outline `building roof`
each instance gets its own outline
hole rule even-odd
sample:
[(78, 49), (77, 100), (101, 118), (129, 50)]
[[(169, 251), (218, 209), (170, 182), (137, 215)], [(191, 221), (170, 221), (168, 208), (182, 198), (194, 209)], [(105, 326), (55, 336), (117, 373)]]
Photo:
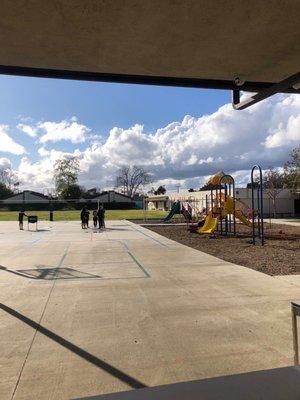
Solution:
[(247, 1), (225, 0), (191, 0), (187, 1), (161, 0), (144, 1), (134, 0), (95, 1), (91, 0), (66, 0), (46, 1), (1, 0), (0, 38), (0, 72), (40, 76), (51, 76), (82, 79), (164, 84), (228, 89), (235, 87), (234, 78), (238, 76), (246, 83), (240, 88), (256, 91), (297, 73), (300, 65), (300, 31), (299, 27), (300, 1), (290, 0), (255, 0)]
[(22, 192), (16, 193), (6, 198), (5, 200), (13, 200), (19, 197), (22, 197), (24, 193), (25, 197), (27, 195), (32, 195), (32, 196), (40, 198), (44, 200), (49, 200), (49, 197), (44, 195), (44, 194), (30, 190), (25, 190)]
[(150, 196), (145, 199), (147, 202), (160, 201), (166, 201), (170, 198), (166, 195), (152, 195), (154, 196)]
[(130, 201), (132, 201), (132, 198), (126, 195), (113, 190), (108, 190), (110, 191), (103, 191), (100, 195), (98, 194), (93, 197), (86, 197), (88, 198), (83, 197), (82, 200), (101, 200), (101, 197), (103, 197), (111, 193), (114, 193), (115, 195), (123, 197), (129, 200)]

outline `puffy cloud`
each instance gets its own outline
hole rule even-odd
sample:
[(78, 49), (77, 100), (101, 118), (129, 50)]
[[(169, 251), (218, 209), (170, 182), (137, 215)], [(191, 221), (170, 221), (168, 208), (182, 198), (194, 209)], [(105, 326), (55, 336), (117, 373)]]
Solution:
[[(42, 159), (32, 164), (27, 158), (22, 160), (19, 170), (26, 182), (35, 187), (39, 185), (51, 186), (53, 167), (55, 160), (64, 156), (74, 155), (79, 158), (81, 171), (79, 183), (88, 186), (113, 187), (116, 170), (123, 164), (134, 164), (143, 166), (152, 173), (154, 183), (172, 186), (179, 184), (183, 187), (200, 187), (209, 176), (219, 170), (233, 174), (238, 184), (246, 184), (249, 180), (249, 169), (258, 162), (264, 168), (281, 166), (288, 158), (290, 150), (299, 143), (300, 125), (300, 95), (278, 95), (243, 111), (234, 111), (229, 103), (221, 107), (214, 113), (200, 117), (186, 116), (180, 122), (173, 122), (151, 134), (146, 132), (141, 124), (137, 124), (126, 129), (118, 127), (111, 129), (106, 139), (98, 140), (89, 145), (85, 150), (69, 153), (53, 150), (47, 150), (42, 146), (38, 151)], [(79, 124), (75, 121), (66, 121), (59, 123), (48, 122), (45, 136), (50, 135), (43, 142), (48, 141), (53, 132), (61, 132), (70, 129), (66, 136), (71, 138), (71, 124)], [(89, 132), (89, 128), (83, 127), (83, 138)], [(73, 142), (79, 141), (80, 133)], [(61, 123), (62, 129), (57, 128)]]
[(0, 151), (3, 152), (7, 152), (13, 154), (20, 155), (26, 153), (26, 152), (25, 148), (21, 145), (17, 143), (9, 136), (8, 131), (8, 126), (4, 125), (0, 125)]
[(66, 141), (70, 141), (73, 143), (81, 143), (85, 142), (87, 136), (90, 131), (88, 127), (82, 124), (78, 123), (76, 117), (72, 117), (72, 118), (68, 120), (64, 120), (60, 122), (50, 122), (52, 121), (40, 122), (37, 127), (42, 131), (43, 135), (39, 138), (41, 143), (51, 142)]
[(33, 126), (24, 124), (23, 123), (19, 123), (17, 126), (17, 128), (25, 133), (29, 136), (32, 137), (36, 137), (37, 135), (37, 128)]
[(44, 157), (49, 156), (51, 152), (43, 147), (40, 147), (38, 150), (38, 154), (42, 157)]
[(269, 134), (266, 138), (264, 142), (265, 147), (270, 148), (275, 148), (291, 146), (295, 146), (300, 143), (300, 95), (294, 95), (283, 99), (282, 101), (276, 104), (274, 108), (273, 119), (273, 126), (271, 126), (269, 130)]
[(48, 151), (43, 148), (39, 148), (39, 154), (41, 155), (42, 159), (33, 163), (28, 157), (22, 157), (16, 173), (23, 187), (41, 190), (52, 187), (54, 186), (53, 181), (53, 172), (55, 161), (62, 158), (70, 156), (77, 156), (81, 153), (77, 150), (73, 153), (67, 153), (62, 151), (58, 151), (53, 149)]
[(5, 170), (10, 169), (12, 165), (11, 166), (11, 162), (8, 158), (4, 157), (0, 157), (0, 169)]

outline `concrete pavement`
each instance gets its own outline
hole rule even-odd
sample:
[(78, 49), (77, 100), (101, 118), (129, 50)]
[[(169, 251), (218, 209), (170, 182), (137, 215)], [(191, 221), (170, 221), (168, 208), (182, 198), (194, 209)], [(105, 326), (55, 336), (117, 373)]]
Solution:
[(38, 232), (18, 231), (16, 222), (0, 222), (0, 389), (0, 399), (69, 399), (168, 383), (291, 365), (293, 361), (290, 310), (290, 300), (300, 298), (300, 287), (289, 280), (278, 279), (247, 268), (241, 267), (179, 244), (127, 221), (111, 221), (104, 232), (80, 229), (79, 222), (41, 222)]
[[(300, 227), (300, 220), (299, 218), (295, 218), (283, 219), (277, 218), (279, 219), (272, 219), (270, 220), (271, 224), (279, 224), (291, 226)], [(269, 219), (266, 219), (266, 222), (269, 222)]]

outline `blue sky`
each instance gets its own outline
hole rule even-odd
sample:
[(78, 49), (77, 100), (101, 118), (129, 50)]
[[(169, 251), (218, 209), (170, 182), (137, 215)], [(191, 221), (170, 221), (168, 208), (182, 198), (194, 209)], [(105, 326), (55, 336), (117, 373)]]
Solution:
[[(127, 128), (137, 123), (144, 125), (146, 131), (150, 133), (174, 121), (180, 121), (188, 114), (199, 117), (204, 114), (209, 114), (231, 99), (228, 91), (205, 90), (185, 88), (164, 87), (93, 82), (74, 81), (53, 79), (18, 77), (1, 75), (0, 80), (1, 94), (0, 99), (1, 123), (14, 127), (18, 122), (31, 123), (42, 121), (59, 121), (76, 116), (79, 122), (89, 127), (94, 132), (106, 137), (111, 129), (116, 126)], [(37, 147), (30, 138), (25, 136), (17, 129), (12, 128), (11, 136), (22, 143), (30, 153), (32, 161), (38, 159)], [(78, 145), (63, 142), (57, 147), (67, 152), (77, 148), (83, 149), (84, 145)]]
[(211, 174), (221, 169), (234, 174), (242, 185), (247, 182), (248, 171), (252, 164), (259, 162), (265, 167), (282, 165), (292, 148), (299, 144), (300, 110), (299, 96), (278, 95), (245, 111), (233, 111), (230, 103), (231, 93), (227, 91), (117, 84), (4, 76), (0, 76), (0, 141), (0, 168), (11, 168), (24, 187), (40, 190), (53, 185), (52, 178), (53, 163), (59, 158), (75, 154), (79, 159), (81, 167), (80, 183), (86, 187), (95, 186), (106, 188), (112, 186), (116, 171), (121, 165), (134, 163), (143, 166), (153, 174), (153, 185), (161, 183), (170, 186), (180, 183), (184, 187), (198, 187)]

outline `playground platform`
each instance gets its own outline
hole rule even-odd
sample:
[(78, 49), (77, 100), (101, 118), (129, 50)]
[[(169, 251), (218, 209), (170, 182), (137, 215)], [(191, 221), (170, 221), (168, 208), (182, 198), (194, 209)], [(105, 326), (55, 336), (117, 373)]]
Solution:
[(74, 399), (128, 390), (189, 381), (293, 365), (293, 355), (290, 301), (300, 297), (300, 283), (271, 277), (256, 271), (232, 264), (172, 241), (142, 227), (126, 221), (111, 221), (104, 232), (81, 230), (79, 222), (40, 222), (38, 232), (18, 231), (17, 222), (0, 222), (0, 363), (1, 367), (0, 386), (1, 400), (46, 399)]

